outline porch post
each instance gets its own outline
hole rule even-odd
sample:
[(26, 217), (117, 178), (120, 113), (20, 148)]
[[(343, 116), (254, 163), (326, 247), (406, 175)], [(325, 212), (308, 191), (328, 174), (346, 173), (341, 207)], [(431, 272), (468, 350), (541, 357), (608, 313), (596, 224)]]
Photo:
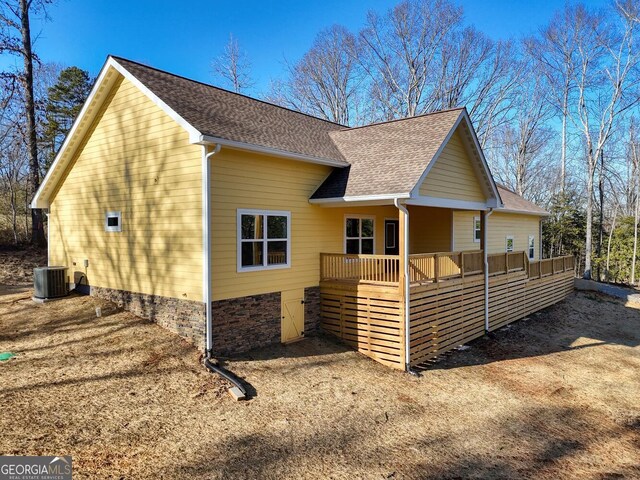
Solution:
[(399, 204), (399, 199), (395, 199), (394, 202), (399, 211), (399, 287), (400, 299), (403, 303), (404, 323), (404, 334), (405, 370), (410, 372), (410, 364), (411, 360), (410, 353), (410, 288), (409, 265), (409, 213), (405, 205)]
[(493, 209), (489, 209), (488, 211), (481, 211), (481, 248), (483, 252), (484, 262), (484, 305), (485, 327), (485, 332), (488, 332), (490, 327), (489, 318), (489, 276), (488, 253), (488, 217), (493, 213)]

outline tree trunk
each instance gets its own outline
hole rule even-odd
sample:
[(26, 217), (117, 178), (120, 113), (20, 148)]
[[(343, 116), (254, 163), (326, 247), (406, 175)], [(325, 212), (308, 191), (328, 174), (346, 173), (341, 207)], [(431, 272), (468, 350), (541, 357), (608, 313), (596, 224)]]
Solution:
[(17, 211), (17, 197), (15, 188), (10, 178), (9, 182), (10, 203), (12, 219), (12, 227), (14, 239), (14, 244), (18, 245), (19, 241), (18, 228), (17, 222), (18, 218)]
[(633, 251), (632, 255), (631, 278), (631, 284), (635, 286), (635, 269), (637, 254), (638, 232), (638, 225), (640, 213), (640, 197), (638, 189), (638, 180), (637, 173), (634, 177), (634, 190), (635, 196), (634, 203), (635, 201), (634, 210), (634, 230)]
[(561, 186), (561, 192), (564, 196), (566, 181), (566, 154), (567, 132), (568, 103), (568, 87), (565, 87), (563, 98), (562, 124), (561, 143), (561, 172), (560, 176)]
[(611, 244), (612, 238), (615, 228), (618, 210), (618, 206), (617, 204), (614, 213), (614, 215), (610, 232), (608, 238), (606, 262), (605, 277), (607, 282), (609, 282), (610, 260)]
[(589, 170), (587, 184), (587, 199), (586, 222), (585, 256), (584, 269), (584, 273), (583, 277), (586, 279), (591, 279), (592, 258), (592, 240), (593, 218), (594, 168), (590, 165)]
[(599, 226), (598, 237), (596, 249), (596, 255), (598, 259), (597, 272), (596, 276), (598, 281), (601, 281), (601, 268), (600, 263), (604, 233), (604, 157), (602, 149), (600, 152), (600, 163), (599, 182), (598, 186), (599, 190)]
[[(21, 33), (23, 45), (24, 75), (24, 90), (27, 126), (27, 140), (29, 152), (29, 184), (32, 194), (36, 192), (40, 184), (39, 163), (38, 159), (36, 125), (35, 108), (33, 84), (33, 60), (30, 33), (29, 10), (29, 4), (28, 0), (20, 0), (21, 20)], [(44, 232), (43, 213), (41, 209), (31, 209), (31, 215), (32, 225), (31, 240), (32, 244), (42, 247), (46, 246), (46, 241)]]

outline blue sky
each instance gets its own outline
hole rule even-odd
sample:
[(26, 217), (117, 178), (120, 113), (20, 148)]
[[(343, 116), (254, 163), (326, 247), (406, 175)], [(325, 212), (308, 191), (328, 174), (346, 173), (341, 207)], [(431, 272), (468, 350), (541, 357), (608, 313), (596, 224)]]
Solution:
[[(318, 31), (334, 23), (343, 24), (355, 32), (363, 25), (367, 10), (384, 11), (396, 4), (398, 0), (373, 0), (369, 1), (335, 0), (310, 1), (292, 0), (269, 1), (241, 0), (230, 2), (195, 0), (182, 1), (116, 0), (59, 0), (49, 11), (50, 21), (43, 23), (35, 20), (32, 33), (39, 34), (34, 48), (45, 61), (57, 62), (67, 66), (76, 65), (96, 75), (108, 53), (112, 53), (212, 84), (211, 60), (219, 54), (232, 32), (252, 61), (257, 93), (266, 89), (271, 78), (282, 76), (284, 59), (295, 61), (308, 49)], [(553, 12), (565, 3), (561, 0), (464, 0), (457, 2), (464, 7), (466, 23), (474, 25), (495, 39), (524, 36), (533, 32), (549, 20)], [(587, 0), (587, 5), (604, 6), (605, 0)]]

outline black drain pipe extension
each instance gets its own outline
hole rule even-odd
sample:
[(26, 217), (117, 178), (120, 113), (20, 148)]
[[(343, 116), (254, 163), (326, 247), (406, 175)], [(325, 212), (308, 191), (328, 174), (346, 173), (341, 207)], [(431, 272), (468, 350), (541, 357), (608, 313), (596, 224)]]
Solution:
[(207, 369), (213, 373), (216, 373), (231, 383), (241, 391), (243, 396), (246, 398), (247, 394), (246, 390), (239, 379), (231, 372), (218, 365), (213, 364), (210, 360), (210, 352), (207, 353), (204, 359), (204, 364)]

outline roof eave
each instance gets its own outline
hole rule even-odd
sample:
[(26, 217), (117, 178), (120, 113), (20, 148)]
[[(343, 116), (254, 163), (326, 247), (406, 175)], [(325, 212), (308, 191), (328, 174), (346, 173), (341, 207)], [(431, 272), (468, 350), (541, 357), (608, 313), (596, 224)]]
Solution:
[(311, 163), (341, 168), (349, 167), (349, 164), (345, 161), (307, 155), (275, 148), (225, 139), (209, 135), (199, 135), (198, 139), (195, 143), (205, 145), (218, 144), (230, 148), (248, 151), (296, 160)]
[[(99, 91), (105, 87), (105, 82), (112, 68), (139, 88), (143, 93), (169, 116), (188, 132), (191, 143), (197, 143), (201, 137), (201, 133), (190, 124), (120, 64), (112, 56), (108, 56), (97, 78), (91, 91), (58, 152), (48, 171), (34, 196), (30, 205), (31, 208), (49, 208), (49, 196), (57, 183), (51, 183), (56, 181), (56, 177), (61, 176), (60, 169), (64, 172), (66, 168), (63, 161), (71, 159), (66, 157), (74, 137), (79, 127), (85, 121), (94, 100)], [(88, 121), (91, 122), (91, 116)]]
[(345, 204), (356, 205), (381, 205), (393, 204), (394, 199), (406, 199), (410, 198), (410, 193), (396, 193), (392, 194), (370, 195), (358, 195), (337, 197), (325, 198), (313, 198), (309, 199), (309, 203), (324, 206), (344, 206)]

